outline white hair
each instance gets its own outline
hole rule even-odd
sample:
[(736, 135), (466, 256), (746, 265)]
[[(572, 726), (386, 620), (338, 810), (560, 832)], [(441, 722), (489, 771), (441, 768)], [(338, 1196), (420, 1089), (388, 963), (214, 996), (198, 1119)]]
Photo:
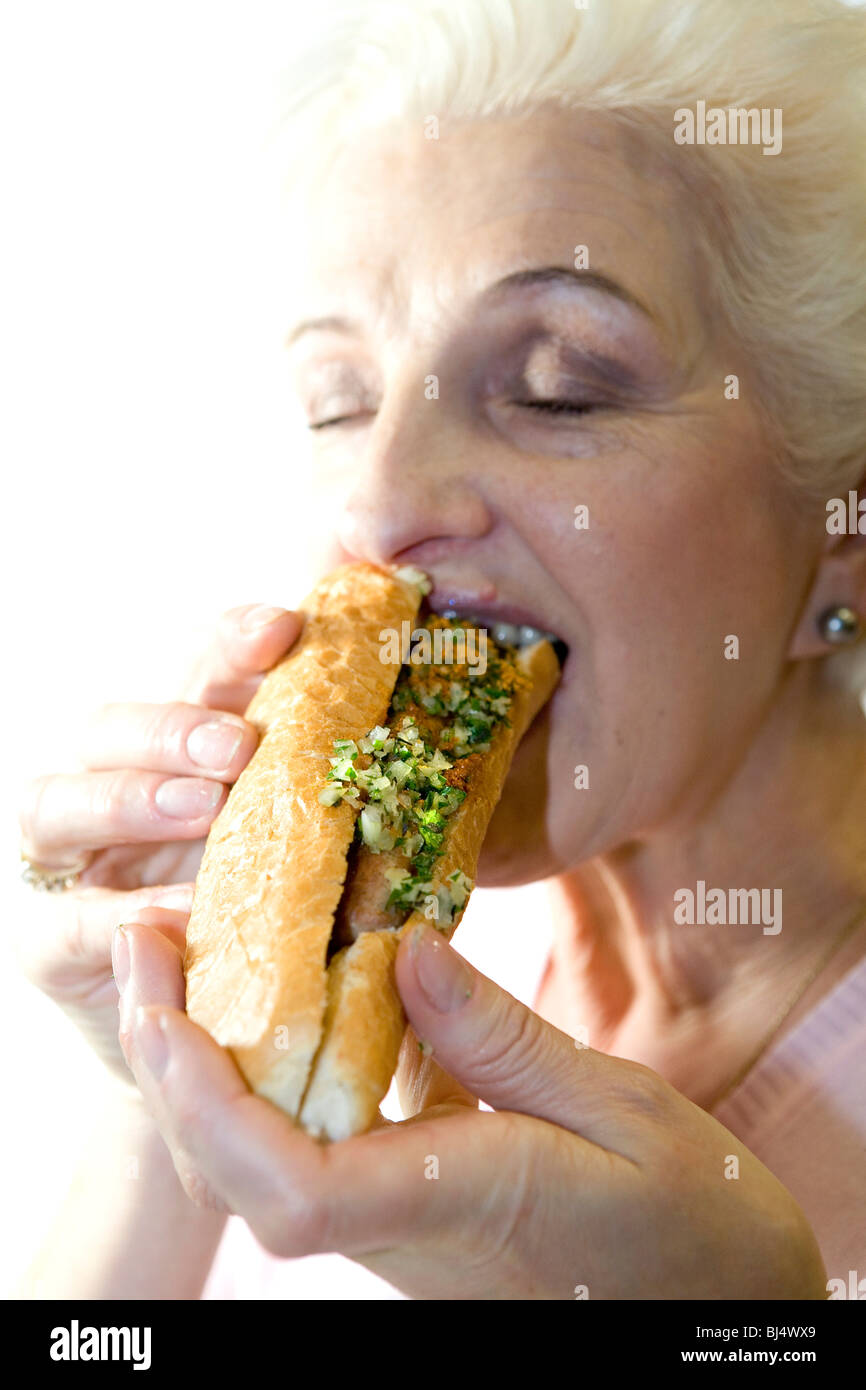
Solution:
[[(571, 0), (354, 0), (326, 8), (327, 29), (320, 42), (298, 55), (288, 75), (287, 135), (322, 167), (332, 149), (365, 127), (437, 116), (445, 139), (449, 120), (523, 114), (551, 104), (605, 114), (657, 148), (693, 195), (686, 207), (716, 300), (754, 369), (748, 385), (776, 443), (780, 465), (809, 499), (824, 498), (859, 484), (866, 471), (866, 55), (866, 15), (835, 0), (586, 0), (586, 9)], [(675, 145), (673, 112), (700, 102), (713, 106), (783, 110), (783, 151), (770, 158), (752, 144)], [(304, 159), (293, 167), (293, 179), (302, 180)]]

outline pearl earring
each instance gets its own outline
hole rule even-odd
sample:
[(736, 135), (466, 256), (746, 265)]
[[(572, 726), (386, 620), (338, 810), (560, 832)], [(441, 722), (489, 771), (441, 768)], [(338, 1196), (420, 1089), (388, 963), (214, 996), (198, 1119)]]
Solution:
[(862, 628), (861, 618), (856, 611), (845, 605), (838, 605), (825, 611), (818, 619), (818, 627), (824, 640), (835, 645), (849, 644), (857, 641), (861, 634)]

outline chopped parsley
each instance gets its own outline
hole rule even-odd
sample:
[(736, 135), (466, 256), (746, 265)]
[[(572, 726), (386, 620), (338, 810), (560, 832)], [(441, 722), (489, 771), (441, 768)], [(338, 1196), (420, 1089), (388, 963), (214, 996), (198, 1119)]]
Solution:
[[(395, 687), (386, 726), (378, 726), (360, 740), (336, 740), (327, 784), (318, 797), (325, 807), (346, 802), (359, 812), (355, 834), (374, 854), (400, 849), (408, 866), (383, 871), (391, 889), (387, 905), (409, 911), (420, 909), (439, 927), (452, 924), (474, 885), (462, 871), (456, 869), (443, 884), (434, 881), (435, 864), (443, 852), (447, 820), (465, 800), (467, 771), (456, 764), (488, 751), (496, 728), (507, 723), (513, 693), (526, 679), (504, 652), (488, 637), (488, 662), (483, 676), (472, 667), (449, 664), (403, 665)], [(459, 627), (459, 620), (429, 617), (426, 627)]]

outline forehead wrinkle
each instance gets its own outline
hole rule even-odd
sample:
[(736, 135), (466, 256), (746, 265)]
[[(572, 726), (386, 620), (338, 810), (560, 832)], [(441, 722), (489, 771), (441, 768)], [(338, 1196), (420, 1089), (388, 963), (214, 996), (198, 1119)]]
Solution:
[[(367, 221), (370, 253), (353, 263), (340, 254), (336, 275), (350, 264), (347, 286), (356, 290), (365, 268), (371, 278), (361, 293), (368, 319), (373, 306), (379, 332), (403, 325), (402, 313), (431, 332), (468, 289), (476, 294), (508, 271), (564, 261), (576, 244), (588, 244), (590, 265), (602, 266), (611, 277), (634, 283), (635, 297), (648, 299), (668, 349), (691, 356), (698, 341), (705, 345), (710, 328), (696, 281), (694, 258), (673, 217), (677, 190), (667, 179), (642, 188), (634, 183), (635, 169), (628, 161), (624, 189), (608, 172), (610, 159), (623, 161), (624, 150), (589, 148), (589, 158), (608, 161), (608, 170), (570, 169), (566, 162), (551, 170), (529, 166), (529, 150), (507, 168), (478, 178), (457, 149), (457, 159), (400, 159), (395, 170), (381, 148), (373, 165), (385, 175), (383, 195), (373, 201), (360, 162), (352, 164), (344, 193), (361, 202), (361, 217)], [(645, 249), (649, 269), (617, 265), (617, 242)], [(449, 255), (457, 245), (484, 237), (488, 243), (479, 254)], [(605, 223), (612, 231), (603, 248), (593, 248)], [(556, 223), (568, 224), (568, 233), (557, 246)], [(522, 233), (510, 233), (510, 225), (523, 218), (528, 225)], [(354, 218), (340, 214), (337, 225), (353, 225)], [(547, 218), (548, 225), (536, 232), (531, 224)], [(564, 198), (552, 192), (557, 184), (570, 193)], [(424, 142), (424, 153), (438, 154), (431, 142)], [(435, 210), (431, 222), (422, 211), (431, 204)], [(440, 217), (442, 207), (450, 208), (446, 222)]]
[[(476, 192), (488, 201), (488, 207), (477, 207), (477, 197), (460, 200), (461, 219), (457, 227), (452, 222), (448, 234), (449, 244), (481, 234), (494, 239), (499, 230), (522, 218), (529, 224), (525, 235), (517, 238), (519, 243), (538, 246), (542, 237), (532, 233), (531, 222), (550, 214), (570, 225), (557, 250), (553, 229), (545, 229), (545, 250), (523, 250), (521, 245), (515, 245), (511, 268), (531, 268), (532, 264), (562, 262), (576, 244), (588, 244), (591, 265), (602, 257), (612, 278), (629, 279), (627, 274), (619, 273), (615, 263), (616, 247), (605, 246), (600, 252), (595, 245), (592, 224), (609, 224), (617, 235), (644, 249), (648, 246), (654, 265), (663, 271), (665, 283), (650, 298), (656, 301), (654, 319), (661, 325), (673, 319), (672, 327), (680, 333), (686, 328), (676, 287), (681, 278), (676, 272), (684, 259), (670, 230), (671, 200), (666, 197), (663, 209), (640, 197), (637, 190), (626, 194), (612, 181), (579, 175), (560, 181), (587, 185), (591, 196), (581, 199), (590, 206), (578, 207), (557, 198), (529, 199), (520, 176), (511, 174), (496, 184), (479, 185)], [(598, 206), (599, 197), (611, 193), (618, 199), (626, 196), (635, 216), (629, 218), (627, 208)], [(480, 288), (484, 278), (493, 278), (488, 270), (481, 265), (472, 287)], [(641, 299), (640, 290), (634, 289), (634, 298)], [(693, 271), (693, 260), (688, 254), (689, 269)], [(697, 291), (697, 284), (690, 287), (691, 295)], [(652, 237), (646, 234), (652, 226)]]

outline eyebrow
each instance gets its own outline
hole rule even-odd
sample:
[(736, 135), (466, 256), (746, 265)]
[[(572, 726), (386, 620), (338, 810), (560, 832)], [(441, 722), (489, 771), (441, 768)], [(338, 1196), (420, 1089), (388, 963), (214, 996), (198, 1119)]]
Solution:
[(538, 285), (559, 284), (602, 291), (637, 309), (651, 320), (653, 315), (647, 306), (630, 291), (609, 276), (597, 271), (558, 266), (548, 266), (514, 272), (497, 282), (485, 292), (488, 296), (497, 297), (503, 291), (507, 292), (510, 288), (532, 287)]
[(316, 331), (332, 331), (349, 333), (357, 332), (357, 325), (351, 320), (338, 316), (327, 316), (302, 321), (289, 333), (284, 342), (284, 346), (288, 347), (305, 333)]
[[(558, 266), (547, 266), (513, 272), (499, 280), (482, 292), (482, 298), (496, 298), (512, 289), (554, 284), (597, 290), (606, 293), (635, 308), (652, 320), (653, 314), (636, 296), (609, 276), (593, 270)], [(284, 340), (287, 348), (304, 334), (317, 331), (328, 331), (357, 334), (360, 326), (354, 321), (341, 316), (330, 315), (301, 321)]]

